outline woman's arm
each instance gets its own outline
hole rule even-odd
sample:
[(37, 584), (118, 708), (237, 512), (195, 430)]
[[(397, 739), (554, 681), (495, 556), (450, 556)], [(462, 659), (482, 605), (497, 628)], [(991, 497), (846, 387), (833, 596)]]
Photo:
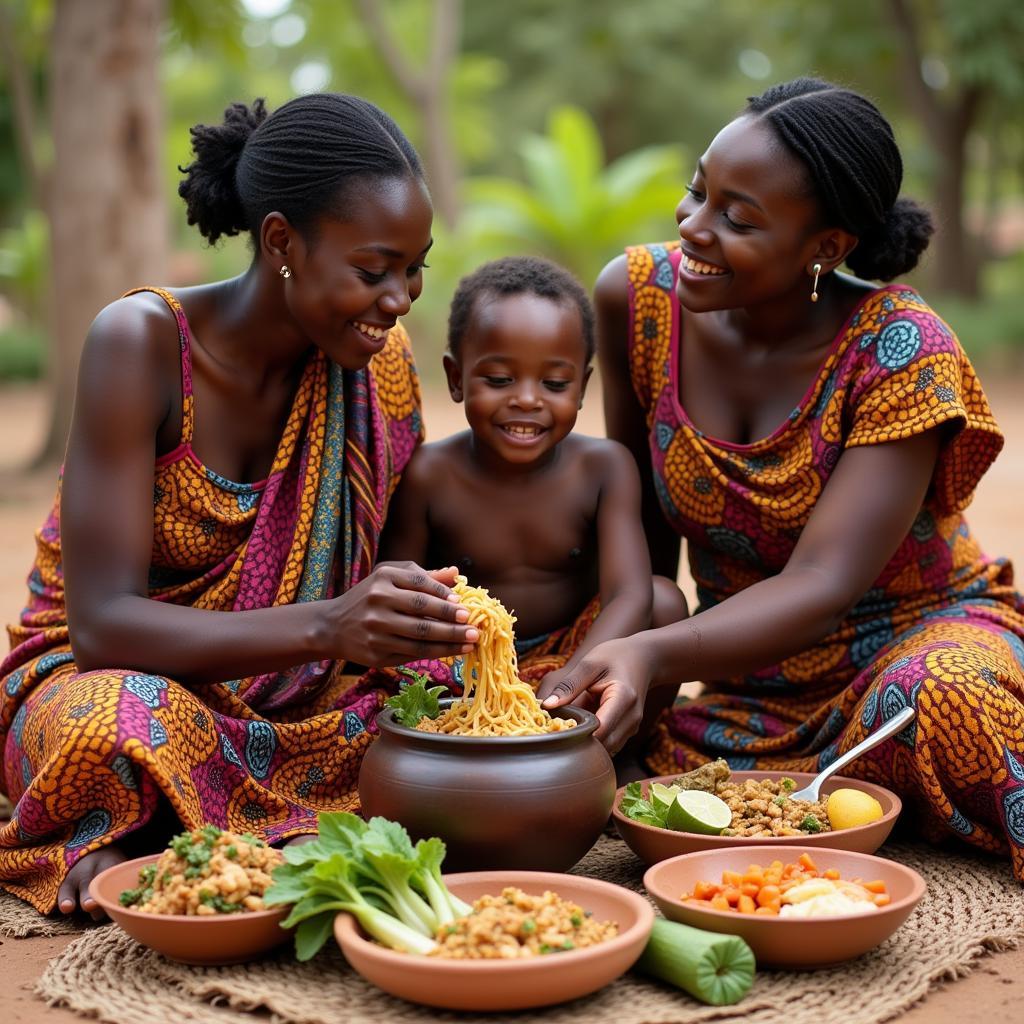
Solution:
[(681, 540), (664, 518), (654, 486), (645, 414), (632, 387), (628, 351), (630, 333), (628, 293), (627, 263), (624, 255), (610, 262), (598, 277), (594, 292), (597, 351), (600, 368), (607, 435), (625, 446), (632, 453), (640, 472), (643, 528), (645, 533), (653, 572), (675, 580), (678, 572)]
[(77, 664), (81, 670), (120, 667), (165, 674), (185, 682), (220, 680), (276, 670), (312, 660), (342, 658), (372, 665), (399, 663), (412, 657), (458, 654), (466, 643), (465, 611), (450, 599), (449, 578), (433, 579), (417, 566), (379, 570), (338, 599), (242, 612), (209, 611), (154, 601), (148, 598), (148, 576), (153, 544), (153, 488), (157, 433), (181, 388), (177, 336), (173, 319), (138, 296), (116, 302), (97, 317), (85, 345), (62, 486), (61, 535), (69, 626)]
[(742, 591), (692, 619), (649, 633), (655, 663), (665, 667), (655, 671), (655, 684), (738, 676), (778, 662), (814, 645), (838, 627), (884, 569), (908, 533), (922, 505), (937, 461), (942, 431), (938, 429), (902, 441), (847, 450), (840, 459), (783, 571)]
[(636, 730), (635, 706), (638, 693), (645, 695), (649, 685), (678, 685), (682, 682), (742, 675), (806, 650), (836, 628), (884, 569), (909, 530), (922, 505), (933, 474), (942, 437), (940, 428), (909, 439), (847, 450), (840, 459), (784, 570), (777, 576), (765, 579), (690, 619), (595, 648), (559, 686), (557, 698), (546, 706), (563, 705), (587, 689), (600, 698), (601, 739), (614, 751)]

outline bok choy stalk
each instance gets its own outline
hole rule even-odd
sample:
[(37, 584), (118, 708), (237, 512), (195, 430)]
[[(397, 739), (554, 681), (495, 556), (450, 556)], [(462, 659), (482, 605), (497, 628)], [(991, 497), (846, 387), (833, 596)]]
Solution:
[(434, 936), (439, 928), (473, 909), (449, 893), (439, 873), (446, 848), (440, 839), (421, 840), (414, 848), (404, 827), (383, 817), (372, 818), (368, 823), (352, 813), (320, 813), (318, 820), (319, 837), (311, 842), (284, 848), (286, 863), (273, 871), (273, 883), (265, 895), (266, 905), (295, 904), (283, 927), (297, 926), (295, 936), (296, 956), (301, 960), (311, 959), (329, 937), (336, 912), (350, 911), (367, 933), (388, 947), (424, 955), (435, 947)]

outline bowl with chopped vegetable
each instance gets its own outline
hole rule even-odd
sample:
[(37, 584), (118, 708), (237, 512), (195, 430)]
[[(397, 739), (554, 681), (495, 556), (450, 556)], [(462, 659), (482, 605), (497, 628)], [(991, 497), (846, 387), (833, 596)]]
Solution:
[(625, 972), (643, 952), (655, 918), (650, 904), (638, 894), (606, 882), (564, 874), (510, 870), (441, 874), (447, 847), (437, 835), (414, 842), (402, 824), (378, 815), (367, 820), (345, 811), (318, 815), (318, 840), (284, 850), (286, 865), (275, 869), (267, 903), (291, 905), (285, 926), (294, 928), (296, 957), (308, 961), (333, 934), (350, 965), (368, 980), (393, 995), (432, 1007), (480, 1011), (518, 1009), (555, 1003), (590, 993)]
[(120, 863), (100, 873), (90, 885), (90, 893), (112, 920), (139, 942), (176, 961), (199, 965), (231, 964), (251, 960), (287, 940), (290, 934), (281, 926), (288, 914), (288, 907), (268, 907), (264, 900), (273, 870), (284, 863), (283, 854), (254, 836), (230, 833), (209, 825), (174, 837), (165, 852)]
[(905, 922), (927, 890), (919, 873), (886, 858), (843, 850), (793, 845), (767, 853), (761, 844), (740, 847), (699, 851), (663, 860), (646, 870), (644, 885), (667, 919), (702, 930), (740, 936), (751, 947), (759, 967), (809, 969), (840, 963), (867, 952), (887, 939)]
[(348, 962), (366, 979), (391, 994), (410, 1001), (439, 1008), (477, 1012), (518, 1010), (555, 1004), (589, 994), (618, 978), (635, 963), (645, 948), (654, 922), (654, 912), (643, 896), (604, 881), (559, 873), (505, 870), (443, 875), (444, 886), (466, 911), (439, 928), (430, 946), (416, 953), (389, 948), (374, 939), (353, 915), (339, 915), (334, 926), (335, 937)]
[(897, 795), (879, 785), (834, 775), (822, 784), (819, 801), (791, 800), (790, 795), (807, 785), (816, 776), (802, 772), (732, 771), (722, 758), (682, 775), (657, 777), (631, 783), (616, 792), (612, 814), (616, 829), (633, 851), (648, 864), (693, 851), (757, 844), (772, 848), (803, 845), (817, 846), (873, 854), (887, 839), (903, 806)]

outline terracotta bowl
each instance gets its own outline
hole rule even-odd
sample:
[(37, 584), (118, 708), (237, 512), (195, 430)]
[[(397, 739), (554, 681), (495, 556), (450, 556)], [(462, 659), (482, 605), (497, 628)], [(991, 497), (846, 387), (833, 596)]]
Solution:
[(290, 938), (290, 933), (279, 926), (292, 908), (285, 906), (269, 910), (210, 916), (162, 915), (141, 912), (120, 906), (119, 897), (122, 891), (137, 886), (139, 870), (158, 861), (159, 854), (122, 862), (101, 872), (90, 884), (90, 893), (108, 916), (137, 941), (170, 959), (188, 964), (205, 966), (241, 963), (257, 958)]
[(403, 824), (414, 841), (437, 835), (446, 842), (445, 868), (450, 871), (505, 870), (565, 871), (586, 854), (606, 826), (615, 792), (614, 767), (604, 747), (592, 736), (599, 722), (590, 712), (570, 707), (555, 712), (578, 723), (573, 729), (539, 735), (504, 737), (475, 737), (424, 732), (397, 724), (388, 708), (375, 718), (380, 734), (369, 747), (361, 765), (358, 788), (363, 816), (379, 815)]
[(596, 919), (618, 922), (619, 934), (603, 943), (572, 951), (514, 960), (459, 960), (411, 955), (394, 951), (369, 940), (349, 914), (339, 914), (335, 923), (335, 937), (346, 959), (364, 978), (391, 994), (409, 1001), (440, 1008), (481, 1012), (515, 1010), (550, 1005), (590, 994), (623, 974), (637, 960), (647, 943), (655, 913), (643, 896), (607, 882), (565, 874), (519, 871), (494, 871), (444, 875), (449, 890), (468, 902), (511, 885), (537, 896), (549, 889), (591, 911)]
[[(783, 850), (766, 850), (763, 845), (695, 852), (661, 861), (645, 871), (644, 884), (666, 918), (709, 931), (738, 935), (750, 945), (759, 968), (811, 969), (843, 962), (871, 950), (893, 934), (903, 924), (925, 893), (926, 885), (919, 873), (893, 861), (867, 854), (808, 846), (788, 846)], [(795, 862), (803, 852), (810, 854), (819, 870), (837, 869), (843, 879), (883, 880), (892, 903), (870, 914), (801, 919), (746, 915), (700, 907), (681, 901), (680, 896), (700, 880), (720, 882), (723, 870), (744, 871), (752, 863), (764, 864), (773, 859)]]
[[(681, 832), (640, 823), (625, 816), (619, 809), (625, 788), (616, 791), (612, 814), (617, 831), (631, 849), (647, 864), (653, 864), (668, 858), (697, 851), (753, 845), (766, 847), (763, 857), (778, 847), (810, 846), (845, 850), (863, 853), (874, 853), (887, 839), (902, 808), (900, 797), (881, 786), (840, 776), (833, 776), (822, 785), (821, 792), (823, 797), (839, 788), (858, 789), (874, 797), (881, 805), (883, 814), (881, 818), (867, 825), (821, 833), (787, 837), (754, 838), (734, 836), (728, 837)], [(730, 776), (734, 781), (792, 778), (800, 790), (816, 777), (811, 773), (752, 771), (733, 771)], [(644, 794), (651, 783), (670, 784), (679, 774), (645, 779), (642, 783)], [(783, 856), (778, 853), (771, 853), (769, 859)]]

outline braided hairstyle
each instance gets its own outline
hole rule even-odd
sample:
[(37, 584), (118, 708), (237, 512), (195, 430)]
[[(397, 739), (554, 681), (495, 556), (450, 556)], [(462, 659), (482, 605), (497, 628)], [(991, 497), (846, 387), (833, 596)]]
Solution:
[(423, 171), (415, 150), (395, 122), (374, 104), (349, 94), (321, 93), (295, 98), (268, 115), (263, 99), (256, 99), (251, 107), (236, 102), (227, 108), (221, 125), (196, 125), (190, 131), (195, 160), (179, 170), (185, 174), (178, 190), (187, 207), (189, 225), (194, 224), (212, 245), (220, 238), (248, 231), (255, 241), (264, 218), (270, 211), (281, 211), (297, 229), (310, 236), (318, 218), (326, 213), (344, 218), (347, 202), (356, 183), (413, 175), (422, 181)]
[(579, 311), (586, 352), (584, 365), (589, 365), (595, 352), (594, 315), (590, 301), (584, 289), (571, 273), (550, 261), (535, 257), (517, 256), (503, 258), (486, 263), (459, 281), (450, 308), (448, 328), (448, 348), (453, 357), (459, 358), (462, 341), (475, 307), (482, 297), (501, 298), (529, 293), (568, 306), (575, 306)]
[(798, 157), (808, 170), (811, 189), (822, 205), (826, 222), (835, 224), (859, 238), (858, 246), (846, 257), (847, 266), (860, 277), (888, 281), (915, 268), (935, 228), (927, 210), (912, 200), (898, 197), (903, 175), (903, 163), (889, 123), (871, 101), (857, 93), (818, 79), (805, 77), (771, 87), (760, 96), (749, 98), (745, 113), (767, 121), (785, 147)]

